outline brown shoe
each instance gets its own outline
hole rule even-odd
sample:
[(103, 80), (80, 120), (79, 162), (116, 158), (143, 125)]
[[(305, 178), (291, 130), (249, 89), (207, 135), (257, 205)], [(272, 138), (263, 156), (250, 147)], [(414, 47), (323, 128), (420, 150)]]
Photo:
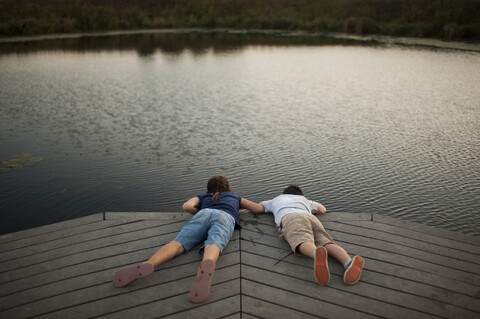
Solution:
[(150, 263), (144, 263), (144, 264), (127, 267), (121, 269), (116, 272), (113, 279), (113, 282), (116, 287), (121, 287), (125, 286), (139, 278), (146, 277), (154, 272), (154, 266)]
[(215, 267), (215, 260), (207, 259), (201, 262), (197, 276), (197, 280), (191, 289), (189, 295), (191, 301), (195, 303), (200, 303), (207, 299), (209, 295), (214, 273)]
[(326, 248), (324, 247), (318, 247), (315, 252), (314, 265), (314, 274), (317, 281), (320, 285), (327, 285), (329, 281), (330, 277), (330, 275), (328, 265), (328, 253)]
[(349, 266), (345, 271), (344, 276), (344, 283), (349, 285), (353, 285), (359, 281), (364, 264), (364, 259), (360, 256), (355, 256), (352, 260)]

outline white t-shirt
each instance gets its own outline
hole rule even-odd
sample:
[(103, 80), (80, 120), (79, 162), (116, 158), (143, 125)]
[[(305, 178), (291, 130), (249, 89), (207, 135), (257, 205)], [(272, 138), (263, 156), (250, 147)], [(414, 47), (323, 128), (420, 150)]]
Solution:
[(274, 215), (275, 222), (277, 226), (277, 229), (280, 229), (281, 219), (286, 215), (290, 213), (302, 212), (311, 213), (318, 210), (319, 203), (309, 200), (305, 197), (300, 195), (286, 194), (282, 194), (270, 200), (262, 202), (265, 212), (272, 212)]

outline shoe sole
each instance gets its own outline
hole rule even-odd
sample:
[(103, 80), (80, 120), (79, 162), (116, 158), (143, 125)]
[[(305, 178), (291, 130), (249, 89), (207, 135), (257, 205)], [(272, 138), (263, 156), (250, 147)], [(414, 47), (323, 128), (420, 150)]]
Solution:
[(321, 285), (327, 285), (329, 281), (330, 277), (330, 274), (328, 266), (328, 253), (326, 248), (324, 247), (318, 247), (315, 252), (314, 265), (314, 273), (316, 281)]
[(364, 264), (364, 259), (360, 256), (355, 256), (352, 260), (351, 264), (350, 265), (346, 270), (344, 274), (344, 283), (350, 285), (352, 285), (358, 282), (361, 276), (362, 271)]
[(215, 267), (215, 263), (213, 260), (207, 259), (201, 263), (200, 268), (198, 272), (197, 279), (195, 283), (191, 289), (189, 295), (190, 300), (195, 303), (200, 303), (207, 299), (209, 295), (214, 273)]
[(116, 287), (123, 287), (140, 278), (148, 276), (154, 272), (154, 266), (150, 263), (144, 263), (144, 264), (127, 267), (119, 270), (114, 274), (113, 282)]

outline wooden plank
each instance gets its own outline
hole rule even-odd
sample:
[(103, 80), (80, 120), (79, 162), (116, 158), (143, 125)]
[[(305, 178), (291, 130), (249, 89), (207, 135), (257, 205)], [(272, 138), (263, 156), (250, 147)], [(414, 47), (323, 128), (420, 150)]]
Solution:
[[(115, 271), (120, 268), (140, 263), (146, 260), (145, 253), (141, 252), (135, 252), (111, 258), (107, 258), (102, 262), (111, 267), (104, 269), (99, 268), (94, 272), (57, 281), (40, 285), (35, 285), (38, 283), (32, 282), (32, 286), (21, 291), (0, 298), (0, 309), (7, 309), (6, 306), (9, 308), (30, 303), (61, 294), (65, 294), (74, 292), (78, 290), (84, 290), (90, 287), (107, 283), (110, 285)], [(194, 272), (202, 256), (194, 252), (190, 252), (177, 257), (161, 265), (156, 267), (156, 272), (160, 271), (162, 275), (161, 280), (168, 280), (168, 272), (163, 274), (163, 270), (168, 270), (173, 269), (176, 276), (179, 272), (175, 269), (178, 269), (192, 263), (196, 266), (191, 266)], [(224, 260), (223, 256), (238, 251), (238, 246), (228, 244), (218, 262), (220, 268), (228, 264), (228, 259)], [(153, 280), (154, 276), (151, 276), (149, 280)], [(123, 263), (128, 260), (127, 264)]]
[(361, 221), (371, 221), (372, 219), (373, 214), (369, 213), (354, 213), (336, 212), (332, 213), (328, 212), (326, 214), (322, 215), (316, 215), (318, 219), (322, 222), (331, 222), (340, 221), (344, 222)]
[(11, 233), (5, 234), (0, 236), (0, 243), (2, 244), (23, 239), (41, 235), (45, 234), (49, 234), (58, 230), (62, 230), (75, 227), (81, 225), (86, 225), (91, 223), (95, 223), (103, 220), (103, 213), (99, 213), (83, 217), (73, 219), (52, 224), (29, 229)]
[[(60, 283), (65, 280), (77, 277), (84, 275), (91, 274), (104, 269), (110, 269), (112, 272), (109, 281), (113, 275), (114, 269), (122, 267), (131, 263), (136, 263), (147, 260), (149, 258), (154, 247), (145, 248), (130, 252), (126, 251), (122, 254), (116, 254), (116, 255), (75, 265), (68, 267), (59, 268), (53, 271), (49, 271), (41, 272), (36, 275), (14, 280), (0, 285), (0, 296), (5, 296), (54, 283)], [(128, 257), (132, 258), (126, 262), (125, 259)]]
[(87, 224), (73, 226), (66, 228), (54, 230), (50, 232), (36, 235), (0, 244), (0, 253), (7, 253), (13, 250), (28, 248), (29, 246), (43, 243), (47, 243), (58, 239), (65, 240), (69, 238), (83, 233), (87, 233), (91, 231), (104, 229), (115, 226), (126, 222), (122, 221), (111, 221), (107, 222), (103, 221), (92, 222)]
[[(436, 300), (454, 304), (459, 304), (468, 309), (475, 310), (479, 303), (475, 301), (480, 295), (480, 287), (469, 283), (465, 283), (439, 275), (435, 273), (427, 273), (420, 269), (415, 269), (410, 267), (400, 266), (368, 257), (363, 254), (366, 259), (366, 268), (378, 274), (383, 274), (400, 280), (404, 279), (418, 283), (431, 286), (432, 294), (437, 298)], [(248, 241), (242, 241), (242, 251), (250, 252), (274, 259), (279, 263), (283, 261), (301, 266), (310, 267), (312, 261), (307, 258), (303, 258), (293, 255), (281, 248), (275, 248), (271, 246), (266, 246), (259, 242), (255, 243)], [(343, 272), (343, 268), (336, 262), (330, 258), (330, 271), (340, 276)], [(397, 289), (410, 293), (414, 293), (415, 287), (410, 287), (411, 284), (407, 282), (405, 287), (402, 283)], [(442, 289), (435, 294), (436, 287)], [(371, 276), (372, 279), (378, 276)], [(346, 246), (347, 250), (350, 248)]]
[[(432, 299), (454, 305), (458, 305), (464, 308), (472, 310), (478, 310), (479, 305), (477, 301), (480, 294), (480, 287), (474, 285), (469, 283), (464, 283), (435, 274), (426, 273), (420, 269), (399, 266), (370, 258), (365, 258), (366, 262), (365, 269), (374, 272), (375, 275), (367, 276), (371, 283), (385, 287), (390, 287), (394, 284), (396, 289), (400, 291), (412, 294), (419, 294), (423, 296), (427, 296)], [(308, 267), (311, 262), (293, 255), (291, 255), (283, 259), (283, 261)], [(335, 260), (330, 259), (330, 271), (340, 276), (343, 274), (343, 269)], [(364, 274), (362, 281), (366, 279)], [(250, 251), (257, 253), (253, 250)]]
[(69, 278), (59, 281), (29, 288), (26, 288), (22, 291), (6, 295), (0, 297), (0, 316), (2, 316), (2, 311), (10, 310), (17, 307), (30, 307), (30, 304), (59, 295), (66, 294), (96, 286), (103, 284), (111, 284), (114, 271), (115, 270), (110, 268), (105, 270), (83, 275), (77, 277)]
[[(313, 294), (308, 295), (283, 289), (276, 286), (271, 286), (267, 283), (254, 281), (244, 278), (242, 280), (242, 294), (258, 300), (259, 299), (263, 301), (297, 311), (304, 313), (301, 315), (319, 316), (329, 318), (371, 318), (371, 315), (352, 310), (343, 306), (339, 306), (328, 302), (318, 296), (318, 290)], [(283, 280), (283, 277), (279, 278), (275, 276), (270, 277), (268, 272), (258, 272), (256, 278), (261, 277), (266, 275), (270, 280), (271, 284), (275, 285), (277, 280)], [(257, 309), (253, 314), (260, 317), (266, 317), (266, 314), (261, 311), (264, 309)], [(250, 270), (249, 267), (244, 270)], [(299, 284), (297, 281), (293, 284)]]
[[(440, 264), (435, 255), (429, 254), (434, 259), (429, 259), (424, 256), (423, 252), (418, 252), (410, 253), (409, 248), (400, 249), (396, 244), (390, 244), (389, 249), (385, 249), (385, 243), (374, 239), (369, 240), (361, 237), (343, 233), (337, 233), (334, 231), (329, 231), (336, 239), (341, 238), (342, 241), (336, 240), (339, 244), (352, 254), (357, 254), (369, 258), (386, 261), (391, 264), (402, 267), (409, 267), (406, 269), (422, 269), (428, 273), (431, 279), (434, 274), (438, 280), (438, 275), (452, 279), (446, 281), (451, 283), (455, 282), (457, 286), (460, 279), (462, 284), (476, 284), (479, 275), (466, 272), (462, 269), (453, 269)], [(253, 232), (243, 228), (241, 237), (248, 241), (257, 242), (272, 246), (281, 247), (287, 251), (289, 250), (288, 244), (284, 241), (280, 241), (273, 236), (268, 236), (264, 233)], [(456, 266), (453, 260), (450, 264)]]
[[(160, 317), (162, 318), (170, 319), (199, 318), (210, 319), (214, 318), (231, 319), (241, 319), (240, 308), (240, 295), (235, 295), (235, 296), (211, 302), (211, 297), (197, 307), (194, 307), (187, 310), (178, 312), (176, 314), (165, 316)], [(156, 316), (152, 316), (152, 318), (157, 318)]]
[[(314, 215), (321, 221), (372, 221), (372, 213), (349, 213), (339, 212), (331, 213), (327, 212), (326, 214), (320, 215)], [(273, 214), (269, 213), (260, 214), (246, 213), (241, 212), (240, 217), (241, 222), (247, 223), (252, 221), (263, 222), (274, 225), (274, 219)]]
[[(469, 281), (470, 275), (460, 271), (451, 269), (434, 264), (432, 262), (420, 260), (406, 256), (399, 256), (394, 253), (377, 250), (347, 243), (342, 243), (342, 246), (349, 251), (363, 256), (368, 260), (375, 260), (384, 262), (392, 267), (404, 267), (408, 277), (408, 272), (415, 269), (422, 272), (423, 276), (426, 276), (425, 281), (428, 278), (436, 279), (434, 282), (439, 280), (444, 282), (447, 289), (452, 289), (456, 286), (460, 287), (477, 286), (475, 282)], [(437, 281), (436, 284), (441, 285)]]
[[(352, 286), (343, 285), (343, 267), (333, 260), (329, 262), (331, 277), (330, 284), (324, 287), (318, 285), (313, 278), (313, 259), (293, 255), (286, 241), (279, 239), (271, 214), (241, 214), (243, 229), (235, 232), (231, 241), (218, 261), (212, 294), (206, 302), (198, 305), (190, 302), (188, 296), (201, 256), (195, 252), (199, 247), (158, 267), (152, 276), (121, 289), (115, 288), (111, 282), (113, 274), (120, 267), (145, 261), (162, 245), (171, 240), (191, 216), (174, 213), (106, 213), (106, 221), (96, 221), (84, 226), (72, 226), (69, 232), (57, 227), (51, 240), (44, 232), (38, 234), (39, 243), (20, 234), (7, 240), (7, 244), (18, 245), (17, 240), (26, 247), (0, 254), (0, 317), (13, 318), (40, 316), (47, 318), (104, 316), (109, 317), (191, 317), (210, 318), (217, 317), (240, 318), (278, 317), (278, 313), (293, 318), (324, 317), (372, 317), (397, 318), (402, 317), (431, 318), (477, 317), (480, 313), (479, 261), (476, 244), (450, 240), (455, 236), (466, 237), (459, 234), (439, 236), (435, 233), (422, 234), (423, 225), (410, 226), (409, 222), (385, 219), (371, 222), (371, 214), (327, 214), (318, 217), (338, 243), (350, 253), (363, 255), (366, 260), (365, 270), (359, 284)], [(17, 269), (16, 263), (26, 266)], [(9, 255), (12, 259), (5, 261), (4, 257)]]
[[(363, 296), (370, 299), (370, 301), (362, 301), (352, 309), (364, 310), (366, 314), (373, 309), (376, 311), (385, 311), (382, 314), (378, 313), (373, 314), (383, 317), (387, 314), (394, 312), (396, 315), (402, 312), (405, 313), (399, 317), (406, 318), (405, 312), (413, 311), (414, 318), (428, 314), (432, 316), (445, 318), (474, 317), (478, 313), (452, 305), (446, 304), (417, 295), (413, 295), (401, 292), (396, 289), (398, 285), (388, 288), (383, 287), (373, 284), (371, 280), (374, 274), (369, 274), (367, 269), (362, 275), (362, 279), (360, 283), (356, 285), (350, 286), (343, 284), (342, 278), (332, 278), (328, 286), (323, 288), (333, 288), (341, 291), (332, 301), (341, 304), (354, 304), (353, 299)], [(285, 283), (286, 287), (280, 287), (283, 289), (290, 289), (296, 293), (308, 288), (313, 281), (312, 266), (308, 267), (304, 270), (299, 269), (299, 266), (290, 264), (284, 262), (275, 265), (275, 260), (256, 255), (252, 255), (242, 251), (242, 274), (243, 278), (247, 278), (251, 277), (253, 281), (275, 286), (279, 286)], [(287, 284), (289, 277), (293, 277), (305, 281), (305, 284)], [(247, 266), (267, 271), (267, 273), (255, 274), (254, 270), (247, 275)], [(276, 278), (272, 277), (268, 280), (268, 271), (273, 273), (282, 278)], [(334, 293), (329, 291), (327, 296), (322, 295), (322, 299), (324, 300)], [(349, 292), (357, 296), (355, 298), (347, 296)], [(382, 302), (383, 304), (379, 306), (374, 304)], [(311, 291), (306, 294), (310, 295), (314, 292)], [(392, 306), (396, 306), (394, 311)]]
[[(188, 294), (196, 276), (194, 276), (165, 284), (159, 287), (152, 287), (123, 295), (119, 298), (118, 296), (105, 298), (101, 300), (78, 306), (64, 309), (37, 317), (38, 318), (57, 318), (61, 319), (68, 318), (88, 318), (100, 316), (106, 318), (157, 318), (187, 310), (198, 306), (189, 301)], [(226, 299), (239, 294), (239, 279), (232, 280), (223, 278), (223, 271), (221, 269), (214, 275), (222, 281), (211, 286), (211, 293), (208, 300), (212, 303)], [(220, 303), (219, 309), (222, 307), (229, 312), (232, 311)], [(229, 298), (226, 306), (232, 306)]]
[(409, 242), (422, 245), (427, 244), (433, 245), (433, 248), (437, 249), (439, 253), (448, 254), (455, 254), (464, 260), (468, 260), (473, 262), (480, 263), (480, 247), (473, 245), (455, 241), (449, 239), (436, 236), (423, 232), (414, 231), (407, 229), (375, 221), (371, 222), (350, 222), (337, 222), (332, 224), (324, 223), (325, 227), (330, 227), (334, 229), (341, 230), (343, 225), (357, 228), (360, 231), (375, 231), (378, 236), (382, 236), (382, 238), (396, 238), (401, 239), (402, 243), (405, 244)]
[[(342, 276), (332, 276), (329, 285), (322, 287), (315, 282), (313, 275), (313, 261), (311, 261), (307, 267), (293, 266), (287, 263), (273, 264), (266, 259), (259, 258), (256, 256), (250, 256), (243, 251), (242, 256), (243, 263), (242, 268), (243, 278), (250, 279), (254, 281), (280, 289), (288, 290), (298, 294), (305, 294), (319, 299), (335, 306), (336, 311), (340, 311), (339, 315), (334, 317), (341, 318), (341, 310), (337, 309), (347, 305), (351, 309), (345, 308), (348, 310), (362, 312), (359, 314), (355, 314), (353, 318), (362, 315), (388, 317), (394, 314), (392, 318), (405, 318), (409, 316), (416, 318), (420, 314), (413, 310), (409, 309), (374, 298), (369, 297), (354, 291), (350, 291), (353, 287), (345, 286), (341, 280)], [(329, 306), (322, 305), (326, 312), (330, 312)], [(307, 260), (307, 258), (295, 257), (299, 259)], [(364, 285), (364, 279), (358, 285)], [(368, 285), (369, 290), (375, 287)], [(263, 268), (258, 267), (263, 264)]]
[[(221, 318), (223, 319), (246, 319), (247, 317), (242, 316), (241, 312), (237, 312), (239, 313), (234, 314), (224, 317)], [(214, 316), (213, 312), (209, 317), (209, 318), (213, 318)], [(239, 297), (238, 299), (240, 300), (241, 298)], [(179, 316), (180, 319), (184, 318), (185, 317), (180, 318)], [(193, 318), (193, 313), (192, 316)]]
[(275, 225), (273, 223), (264, 224), (263, 222), (251, 221), (247, 222), (249, 223), (242, 222), (242, 226), (243, 226), (242, 230), (248, 230), (260, 233), (278, 237), (281, 233), (277, 230)]
[[(190, 284), (190, 289), (193, 284), (196, 274), (198, 265), (198, 261), (185, 263), (175, 267), (170, 267), (161, 271), (157, 271), (147, 278), (138, 281), (126, 287), (120, 289), (114, 287), (111, 281), (111, 275), (103, 280), (95, 285), (66, 293), (57, 294), (51, 297), (42, 299), (28, 303), (28, 307), (11, 308), (1, 314), (9, 318), (21, 313), (20, 317), (28, 317), (56, 311), (60, 309), (68, 308), (97, 301), (108, 296), (117, 296), (118, 301), (135, 292), (142, 292), (143, 290), (163, 286), (184, 278), (188, 278), (193, 280)], [(239, 252), (233, 252), (224, 256), (218, 261), (216, 274), (221, 274), (218, 278), (214, 278), (214, 284), (226, 276), (229, 278), (236, 278), (239, 265)], [(26, 308), (29, 313), (22, 313)], [(168, 290), (163, 293), (168, 295)], [(176, 259), (182, 259), (181, 256)], [(105, 279), (109, 280), (105, 282)]]
[[(57, 239), (67, 239), (79, 234), (99, 229), (109, 228), (114, 226), (131, 222), (138, 222), (142, 220), (140, 217), (146, 217), (151, 216), (150, 220), (166, 221), (186, 221), (190, 219), (192, 215), (187, 213), (137, 213), (140, 215), (135, 217), (135, 213), (106, 213), (106, 217), (110, 218), (106, 221), (103, 220), (103, 215), (99, 214), (51, 225), (40, 227), (44, 231), (30, 232), (35, 233), (29, 236), (17, 236), (14, 240), (13, 236), (4, 235), (0, 241), (0, 252), (6, 252), (10, 250), (28, 247), (33, 244), (45, 243)], [(154, 218), (155, 215), (159, 217)], [(118, 217), (113, 218), (112, 216)]]
[[(149, 236), (142, 238), (135, 238), (136, 232), (132, 233), (128, 233), (121, 237), (126, 243), (98, 248), (90, 250), (85, 250), (75, 254), (66, 256), (59, 256), (55, 259), (43, 262), (32, 264), (28, 264), (23, 267), (3, 273), (0, 279), (2, 284), (11, 281), (36, 275), (42, 273), (54, 271), (58, 269), (77, 265), (94, 260), (100, 260), (103, 258), (120, 254), (135, 250), (140, 250), (149, 247), (158, 247), (166, 243), (174, 238), (176, 232), (161, 235), (142, 233), (143, 236)], [(127, 241), (126, 237), (131, 239), (131, 241)]]
[[(145, 261), (158, 250), (160, 246), (173, 239), (169, 237), (165, 240), (161, 235), (150, 240), (149, 246), (141, 242), (133, 246), (129, 242), (128, 246), (122, 245), (118, 245), (109, 249), (113, 251), (110, 255), (106, 254), (101, 257), (64, 267), (59, 267), (50, 271), (43, 271), (35, 275), (11, 281), (0, 285), (0, 296), (8, 295), (41, 286), (92, 273), (110, 268), (112, 270)], [(234, 237), (225, 248), (224, 253), (234, 250), (238, 250), (238, 241)], [(200, 259), (200, 255), (196, 252), (200, 246), (196, 246), (191, 252), (184, 254), (193, 258)]]
[(267, 233), (262, 233), (251, 231), (247, 229), (242, 229), (241, 234), (242, 240), (251, 242), (256, 243), (260, 243), (271, 246), (281, 248), (291, 253), (291, 249), (286, 240), (282, 239), (278, 236), (274, 236), (266, 234)]
[(124, 238), (135, 236), (136, 239), (144, 237), (147, 234), (152, 235), (156, 233), (169, 233), (180, 230), (183, 226), (185, 222), (176, 222), (169, 224), (159, 221), (144, 221), (144, 222), (121, 224), (114, 227), (105, 228), (83, 233), (63, 239), (58, 239), (43, 243), (33, 244), (27, 247), (4, 253), (0, 253), (2, 260), (0, 263), (0, 272), (17, 269), (19, 265), (31, 265), (45, 261), (51, 260), (60, 257), (64, 257), (85, 251), (107, 246), (111, 246), (120, 242), (133, 239), (126, 239)]
[(329, 233), (346, 234), (345, 233), (366, 238), (377, 240), (383, 243), (387, 243), (399, 247), (404, 247), (413, 249), (420, 252), (420, 255), (424, 253), (428, 255), (428, 260), (433, 258), (429, 256), (435, 255), (437, 260), (447, 266), (458, 268), (476, 273), (480, 265), (480, 255), (475, 255), (471, 253), (430, 243), (412, 239), (406, 236), (399, 235), (392, 233), (388, 233), (372, 229), (359, 227), (355, 225), (351, 225), (339, 223), (336, 223), (328, 226), (327, 230)]
[(308, 319), (319, 318), (316, 316), (310, 315), (304, 312), (297, 311), (297, 310), (285, 307), (277, 303), (272, 303), (264, 300), (260, 298), (252, 298), (246, 294), (242, 294), (242, 318), (278, 318), (301, 319)]
[[(57, 269), (87, 262), (93, 259), (99, 259), (136, 250), (141, 250), (147, 248), (157, 248), (173, 239), (176, 235), (183, 225), (183, 222), (176, 223), (149, 229), (149, 231), (142, 230), (121, 234), (110, 238), (106, 238), (98, 241), (97, 247), (88, 243), (81, 245), (78, 252), (74, 254), (60, 255), (58, 251), (53, 251), (53, 257), (57, 256), (59, 258), (53, 258), (44, 262), (40, 262), (36, 263), (34, 258), (26, 265), (2, 274), (2, 283), (35, 275), (41, 273), (54, 271)], [(162, 235), (158, 234), (159, 231), (167, 232)], [(238, 236), (235, 231), (233, 239)]]
[(358, 245), (358, 242), (354, 241), (351, 243), (336, 241), (352, 255), (357, 254), (363, 256), (366, 260), (367, 266), (370, 267), (370, 260), (380, 262), (383, 267), (375, 270), (376, 271), (388, 274), (394, 276), (409, 279), (413, 278), (418, 281), (431, 285), (465, 294), (475, 296), (480, 293), (478, 287), (472, 279), (476, 279), (471, 274), (432, 263), (436, 260), (426, 261), (420, 260), (404, 255), (399, 255), (395, 252), (381, 250), (375, 247), (367, 247)]
[(161, 220), (165, 221), (172, 220), (190, 220), (193, 215), (189, 213), (183, 212), (105, 212), (105, 220)]
[[(378, 259), (384, 260), (399, 265), (404, 265), (413, 268), (421, 269), (433, 273), (438, 273), (446, 277), (473, 284), (480, 285), (480, 275), (474, 271), (479, 269), (473, 265), (467, 265), (466, 263), (456, 262), (453, 258), (445, 257), (392, 243), (390, 243), (375, 239), (362, 237), (345, 233), (342, 233), (330, 230), (329, 232), (337, 241), (341, 246), (345, 246), (346, 242), (354, 248), (350, 252), (364, 256), (372, 254), (376, 255)], [(467, 269), (462, 269), (458, 264), (466, 265)]]
[(414, 230), (419, 232), (436, 236), (442, 238), (446, 238), (461, 242), (467, 244), (471, 244), (476, 246), (480, 246), (480, 237), (471, 236), (458, 232), (451, 231), (447, 229), (434, 227), (432, 226), (417, 223), (387, 216), (376, 214), (374, 217), (374, 221), (395, 226), (409, 230)]
[[(473, 311), (480, 312), (480, 305), (478, 296), (480, 296), (480, 287), (470, 284), (461, 284), (457, 281), (453, 280), (448, 281), (445, 277), (439, 276), (435, 274), (431, 276), (423, 271), (415, 269), (400, 267), (371, 259), (366, 259), (365, 270), (361, 280), (381, 287), (393, 289), (413, 295), (416, 295), (438, 301), (443, 303)], [(300, 258), (294, 255), (290, 255), (282, 261), (306, 267), (313, 267), (311, 260), (307, 258)], [(340, 264), (331, 258), (329, 262), (331, 273), (342, 278), (344, 271)], [(399, 272), (403, 272), (404, 276), (399, 276)], [(256, 253), (252, 249), (252, 253)], [(467, 292), (471, 293), (468, 296)]]

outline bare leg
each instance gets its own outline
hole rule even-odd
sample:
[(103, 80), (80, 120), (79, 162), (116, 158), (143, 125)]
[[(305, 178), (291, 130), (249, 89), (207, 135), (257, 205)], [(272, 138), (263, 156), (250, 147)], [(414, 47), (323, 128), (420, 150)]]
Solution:
[(206, 300), (209, 295), (214, 273), (216, 261), (218, 260), (220, 252), (220, 248), (214, 244), (209, 244), (205, 246), (204, 252), (203, 259), (199, 266), (197, 273), (197, 278), (195, 283), (191, 289), (189, 295), (191, 302), (198, 303)]
[(210, 259), (214, 261), (215, 262), (218, 260), (220, 252), (220, 248), (214, 244), (209, 244), (205, 246), (204, 251), (203, 260)]
[(314, 272), (315, 278), (320, 285), (327, 285), (330, 278), (330, 274), (328, 266), (328, 253), (325, 247), (320, 247), (317, 248), (313, 242), (304, 242), (297, 247), (298, 252), (299, 252), (303, 255), (314, 259)]
[(114, 275), (113, 282), (116, 287), (121, 287), (125, 286), (134, 281), (140, 278), (148, 276), (154, 272), (154, 267), (168, 260), (169, 260), (185, 251), (184, 247), (177, 241), (173, 241), (161, 247), (149, 260), (144, 263), (140, 265), (131, 266), (120, 269), (116, 271)]
[(297, 247), (297, 251), (303, 255), (307, 257), (314, 258), (314, 253), (317, 247), (316, 247), (314, 243), (308, 242), (304, 242)]
[(350, 259), (351, 259), (347, 252), (340, 246), (336, 244), (330, 243), (323, 246), (328, 250), (328, 254), (338, 261), (343, 266), (346, 261)]
[[(327, 250), (328, 251), (328, 255), (331, 256), (343, 265), (347, 260), (351, 259), (347, 252), (340, 246), (336, 244), (330, 243), (332, 244), (327, 244), (324, 246)], [(317, 247), (312, 243), (307, 242), (303, 242), (305, 243), (300, 244), (297, 249), (302, 255), (312, 258)]]
[(183, 246), (177, 241), (173, 241), (161, 247), (147, 262), (152, 264), (155, 266), (157, 266), (162, 263), (169, 260), (178, 255), (182, 254), (185, 250)]
[[(215, 264), (218, 260), (220, 252), (220, 248), (214, 244), (209, 244), (204, 247), (204, 252), (202, 262), (208, 259), (213, 260)], [(198, 268), (197, 275), (198, 277), (200, 270), (202, 264), (201, 262)]]
[[(355, 256), (349, 264), (345, 271), (344, 276), (344, 284), (352, 285), (358, 282), (360, 278), (364, 264), (364, 259), (360, 256)], [(351, 259), (347, 252), (342, 247), (332, 243), (324, 245), (328, 252), (328, 254), (335, 258), (339, 262), (343, 265), (345, 265), (346, 261)]]

